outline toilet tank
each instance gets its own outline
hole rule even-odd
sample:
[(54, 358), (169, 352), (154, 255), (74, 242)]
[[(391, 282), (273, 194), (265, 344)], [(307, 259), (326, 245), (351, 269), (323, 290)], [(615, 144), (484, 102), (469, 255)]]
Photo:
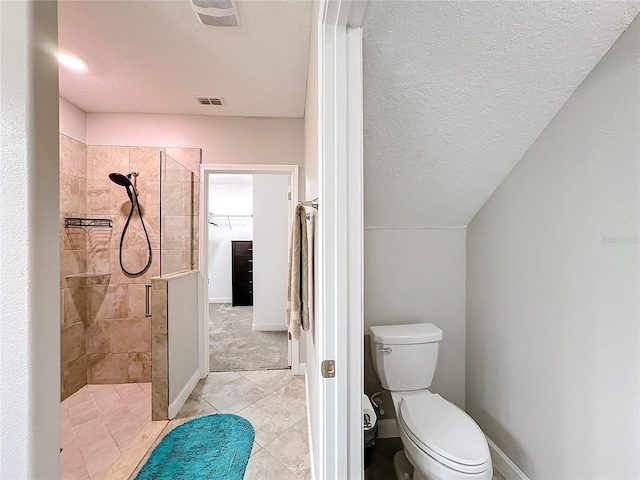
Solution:
[(371, 352), (374, 369), (380, 380), (383, 388), (392, 391), (408, 391), (424, 389), (428, 388), (431, 384), (437, 363), (439, 344), (443, 337), (443, 330), (431, 323), (386, 325), (370, 327)]

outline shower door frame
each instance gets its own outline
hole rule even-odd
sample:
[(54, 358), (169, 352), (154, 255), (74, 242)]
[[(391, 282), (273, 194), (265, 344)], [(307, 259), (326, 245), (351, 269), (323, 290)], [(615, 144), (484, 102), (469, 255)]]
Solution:
[[(200, 294), (200, 326), (199, 357), (200, 373), (203, 379), (209, 372), (209, 336), (208, 325), (209, 321), (208, 308), (209, 297), (207, 292), (209, 275), (208, 260), (208, 247), (209, 235), (207, 225), (209, 198), (209, 176), (215, 174), (276, 174), (289, 175), (291, 179), (291, 200), (292, 210), (298, 201), (298, 181), (299, 169), (298, 165), (242, 164), (201, 164), (200, 173), (200, 206), (199, 253), (201, 277)], [(300, 351), (300, 341), (291, 338), (288, 342), (289, 357), (291, 362), (291, 370), (294, 375), (302, 375), (305, 371), (305, 365), (301, 362)]]

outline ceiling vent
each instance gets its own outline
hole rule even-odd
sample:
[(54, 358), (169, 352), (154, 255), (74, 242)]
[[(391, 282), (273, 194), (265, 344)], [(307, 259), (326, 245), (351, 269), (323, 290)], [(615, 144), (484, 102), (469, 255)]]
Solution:
[(191, 6), (200, 22), (205, 25), (210, 26), (238, 26), (239, 22), (237, 6), (235, 0), (190, 0)]
[(197, 102), (201, 104), (201, 105), (218, 106), (222, 106), (224, 105), (224, 101), (222, 97), (195, 97)]

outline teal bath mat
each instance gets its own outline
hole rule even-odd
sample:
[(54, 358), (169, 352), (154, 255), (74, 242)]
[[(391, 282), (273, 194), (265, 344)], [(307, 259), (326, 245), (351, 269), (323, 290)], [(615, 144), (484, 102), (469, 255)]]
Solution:
[(255, 434), (251, 423), (240, 416), (229, 414), (215, 414), (194, 419), (183, 424), (170, 431), (155, 448), (144, 465), (135, 478), (139, 480), (186, 480), (197, 479), (220, 480), (242, 480), (252, 448)]

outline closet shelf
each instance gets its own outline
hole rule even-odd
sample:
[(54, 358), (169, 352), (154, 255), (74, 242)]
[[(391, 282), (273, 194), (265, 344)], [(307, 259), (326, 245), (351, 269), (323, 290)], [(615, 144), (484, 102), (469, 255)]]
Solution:
[(208, 213), (208, 223), (216, 227), (220, 226), (216, 219), (226, 219), (230, 230), (231, 230), (231, 219), (242, 219), (253, 218), (253, 214), (220, 214)]
[(86, 218), (66, 217), (65, 220), (65, 228), (97, 227), (98, 228), (112, 228), (112, 219), (96, 218)]

